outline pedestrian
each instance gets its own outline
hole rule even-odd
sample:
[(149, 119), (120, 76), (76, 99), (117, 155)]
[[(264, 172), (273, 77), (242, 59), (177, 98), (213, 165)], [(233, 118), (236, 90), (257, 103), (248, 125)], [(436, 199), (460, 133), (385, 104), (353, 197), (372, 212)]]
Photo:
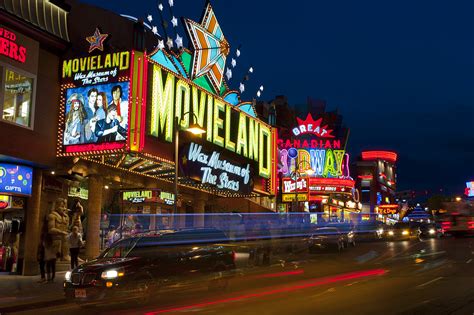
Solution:
[(71, 270), (78, 266), (78, 259), (79, 251), (83, 244), (82, 237), (81, 233), (79, 233), (79, 227), (77, 226), (73, 226), (72, 231), (68, 236), (69, 247), (71, 259)]
[(41, 278), (38, 282), (38, 283), (42, 283), (46, 282), (45, 271), (45, 248), (43, 242), (41, 241), (38, 246), (37, 253), (37, 260), (39, 264), (39, 266)]
[(56, 267), (56, 260), (59, 256), (60, 258), (60, 253), (58, 251), (56, 246), (53, 246), (53, 242), (52, 238), (50, 234), (47, 234), (44, 241), (43, 245), (45, 249), (46, 274), (47, 282), (50, 283), (54, 282)]

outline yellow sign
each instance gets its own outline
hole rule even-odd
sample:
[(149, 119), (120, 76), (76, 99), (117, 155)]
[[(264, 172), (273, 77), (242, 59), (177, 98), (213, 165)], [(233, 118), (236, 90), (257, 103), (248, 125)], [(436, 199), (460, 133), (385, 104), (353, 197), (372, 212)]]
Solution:
[(79, 72), (83, 72), (109, 69), (111, 68), (115, 68), (119, 71), (125, 70), (129, 68), (130, 62), (130, 52), (125, 51), (123, 52), (111, 53), (104, 55), (87, 56), (87, 57), (71, 59), (63, 61), (62, 74), (63, 79), (72, 77), (75, 74)]
[(235, 109), (233, 105), (214, 95), (200, 88), (189, 80), (178, 77), (174, 74), (165, 70), (159, 64), (153, 64), (152, 79), (152, 92), (150, 126), (149, 135), (159, 137), (168, 142), (173, 142), (174, 117), (177, 117), (181, 130), (189, 127), (191, 120), (206, 130), (205, 136), (207, 141), (252, 160), (258, 161), (259, 169), (259, 175), (265, 178), (270, 178), (272, 166), (271, 166), (273, 147), (271, 127), (261, 121)]
[(282, 202), (286, 202), (303, 201), (307, 201), (308, 199), (308, 194), (306, 193), (302, 194), (282, 194)]
[(150, 190), (145, 190), (143, 191), (129, 191), (123, 192), (123, 200), (127, 200), (135, 198), (141, 198), (148, 199), (152, 198), (152, 191)]

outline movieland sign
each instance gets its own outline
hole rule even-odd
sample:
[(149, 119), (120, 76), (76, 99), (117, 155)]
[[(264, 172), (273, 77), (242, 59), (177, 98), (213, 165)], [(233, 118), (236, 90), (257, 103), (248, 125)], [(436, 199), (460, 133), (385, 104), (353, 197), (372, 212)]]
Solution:
[(259, 175), (265, 178), (270, 178), (273, 147), (271, 127), (259, 120), (237, 109), (231, 104), (199, 87), (192, 82), (163, 69), (160, 65), (154, 63), (152, 71), (152, 93), (150, 127), (148, 133), (152, 136), (158, 137), (168, 142), (173, 142), (174, 116), (178, 117), (181, 130), (189, 127), (191, 120), (205, 129), (206, 133), (202, 136), (207, 141), (244, 157), (258, 162)]

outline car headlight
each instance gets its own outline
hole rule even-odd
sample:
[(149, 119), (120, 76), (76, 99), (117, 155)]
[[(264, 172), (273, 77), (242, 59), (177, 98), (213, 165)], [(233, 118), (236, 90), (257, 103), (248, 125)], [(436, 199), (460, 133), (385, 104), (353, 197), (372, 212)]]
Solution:
[(389, 231), (388, 234), (388, 235), (393, 236), (394, 234), (394, 232), (393, 231)]
[(429, 232), (429, 234), (435, 234), (436, 231), (434, 229), (430, 229)]
[(408, 235), (409, 233), (409, 231), (407, 230), (403, 230), (402, 233), (402, 235)]
[(124, 273), (114, 269), (113, 270), (109, 270), (102, 272), (101, 277), (103, 279), (114, 279), (120, 276), (123, 276)]
[(379, 234), (383, 234), (384, 230), (382, 229), (378, 229), (377, 232)]
[(67, 271), (65, 274), (65, 279), (66, 281), (70, 281), (71, 279), (71, 273), (72, 275), (71, 271)]

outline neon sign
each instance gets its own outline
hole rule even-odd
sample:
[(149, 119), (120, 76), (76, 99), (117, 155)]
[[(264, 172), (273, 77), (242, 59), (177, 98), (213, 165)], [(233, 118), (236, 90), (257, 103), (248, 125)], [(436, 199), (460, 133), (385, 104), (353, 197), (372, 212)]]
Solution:
[(214, 186), (220, 189), (228, 190), (236, 192), (250, 193), (252, 189), (252, 176), (250, 164), (239, 165), (221, 157), (221, 153), (217, 151), (210, 152), (205, 150), (202, 145), (192, 143), (182, 151), (180, 161), (181, 167), (187, 176), (200, 180), (202, 184)]
[(397, 161), (397, 155), (395, 152), (385, 151), (363, 151), (362, 154), (362, 159), (365, 160), (385, 160), (394, 163)]
[(292, 131), (295, 136), (299, 136), (305, 134), (312, 134), (318, 137), (327, 138), (334, 138), (335, 136), (331, 134), (334, 130), (327, 129), (328, 125), (321, 126), (323, 119), (324, 118), (320, 118), (315, 121), (312, 117), (310, 112), (304, 120), (297, 118), (298, 126), (292, 129)]
[[(158, 64), (154, 64), (152, 72), (152, 90), (151, 113), (149, 134), (169, 142), (173, 141), (174, 116), (178, 117), (179, 124), (182, 129), (189, 127), (191, 119), (206, 130), (205, 140), (229, 151), (258, 162), (259, 175), (265, 178), (271, 178), (271, 162), (273, 147), (271, 128), (264, 123), (236, 109), (229, 103), (207, 92), (188, 80), (180, 78), (165, 70)], [(184, 114), (190, 112), (194, 114)]]
[(12, 59), (21, 63), (26, 63), (27, 49), (23, 46), (16, 44), (16, 34), (4, 28), (0, 27), (0, 54)]

